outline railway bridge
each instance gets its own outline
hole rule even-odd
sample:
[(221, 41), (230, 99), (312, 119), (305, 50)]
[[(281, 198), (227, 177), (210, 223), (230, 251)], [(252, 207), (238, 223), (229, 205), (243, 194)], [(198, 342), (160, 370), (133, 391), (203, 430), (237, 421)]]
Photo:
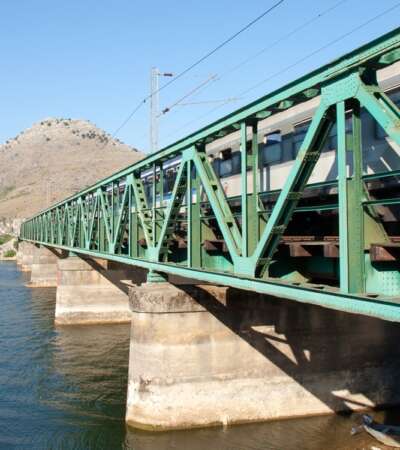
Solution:
[[(57, 286), (56, 324), (132, 321), (127, 409), (127, 423), (143, 428), (162, 429), (244, 422), (357, 409), (399, 402), (400, 347), (400, 276), (399, 265), (400, 163), (400, 112), (392, 93), (395, 83), (388, 87), (380, 79), (400, 79), (400, 27), (224, 117), (26, 220), (21, 226), (19, 264), (31, 273), (31, 286)], [(310, 111), (300, 146), (296, 147), (279, 189), (265, 190), (265, 169), (271, 178), (281, 176), (265, 161), (282, 134), (275, 124), (283, 117), (290, 125), (288, 135), (300, 124), (290, 122), (295, 111)], [(237, 141), (240, 148), (236, 178), (222, 179), (215, 162), (232, 166), (230, 142)], [(330, 178), (314, 182), (332, 136), (335, 142)], [(387, 150), (381, 155), (364, 137), (374, 121)], [(225, 183), (237, 183), (239, 195), (229, 195)], [(365, 165), (374, 158), (374, 171)]]

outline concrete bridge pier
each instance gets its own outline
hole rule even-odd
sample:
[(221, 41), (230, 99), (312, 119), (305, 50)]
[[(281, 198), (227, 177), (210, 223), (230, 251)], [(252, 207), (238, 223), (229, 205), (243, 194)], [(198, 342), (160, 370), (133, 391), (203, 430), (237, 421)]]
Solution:
[(21, 271), (26, 272), (27, 272), (31, 271), (33, 260), (33, 254), (35, 245), (29, 242), (23, 241), (19, 243), (19, 248), (18, 252), (20, 255), (20, 262), (21, 266), (20, 267)]
[(16, 255), (16, 263), (19, 268), (21, 268), (22, 264), (23, 254), (22, 247), (23, 249), (23, 244), (25, 244), (25, 242), (24, 241), (20, 241), (19, 243), (18, 241), (18, 249)]
[(55, 324), (82, 324), (131, 322), (128, 295), (128, 285), (139, 284), (146, 280), (146, 271), (139, 268), (110, 261), (78, 256), (65, 251), (27, 242), (21, 242), (19, 246), (19, 259), (21, 271), (31, 271), (30, 280), (26, 285), (30, 287), (57, 287), (56, 296)]
[(145, 271), (139, 268), (100, 259), (85, 258), (71, 254), (67, 257), (58, 259), (58, 267), (56, 300), (55, 323), (60, 325), (75, 324), (114, 323), (130, 322), (131, 318), (128, 297), (128, 284), (144, 282), (145, 278)]
[(356, 410), (400, 402), (400, 391), (397, 380), (400, 375), (400, 330), (397, 325), (376, 319), (348, 314), (229, 288), (210, 286), (177, 286), (161, 282), (144, 284), (130, 289), (130, 303), (132, 318), (126, 422), (133, 427), (152, 430), (165, 430), (259, 421), (331, 413), (335, 411)]
[(42, 245), (33, 245), (32, 252), (31, 277), (30, 281), (26, 285), (30, 287), (57, 287), (57, 268), (58, 260), (66, 253), (61, 250), (49, 248)]

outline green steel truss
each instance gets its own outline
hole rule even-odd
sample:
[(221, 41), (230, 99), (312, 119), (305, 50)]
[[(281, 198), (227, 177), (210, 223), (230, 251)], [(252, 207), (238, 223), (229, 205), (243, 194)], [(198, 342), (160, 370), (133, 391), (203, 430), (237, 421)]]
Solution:
[[(367, 110), (394, 142), (400, 145), (400, 111), (380, 89), (376, 79), (376, 71), (400, 60), (400, 27), (370, 43), (242, 108), (36, 215), (22, 224), (20, 239), (85, 255), (108, 259), (146, 268), (154, 272), (175, 274), (209, 282), (247, 289), (331, 308), (393, 320), (400, 320), (400, 295), (378, 295), (367, 281), (371, 270), (368, 256), (368, 244), (377, 239), (382, 242), (388, 239), (373, 212), (374, 205), (366, 197), (362, 172), (362, 156), (360, 108)], [(337, 128), (339, 240), (339, 285), (334, 287), (323, 284), (318, 286), (284, 277), (271, 276), (270, 270), (276, 258), (276, 252), (320, 155), (331, 128), (335, 123)], [(263, 209), (259, 184), (258, 140), (257, 133), (259, 121), (319, 96), (319, 103), (290, 173), (271, 212)], [(234, 210), (206, 154), (206, 144), (236, 131), (240, 131), (241, 149), (241, 192), (239, 210)], [(178, 164), (171, 193), (164, 193), (164, 180), (172, 160)], [(225, 250), (209, 255), (204, 248), (206, 240), (222, 242)], [(352, 118), (351, 143), (346, 138), (345, 119), (350, 114)], [(353, 158), (353, 174), (347, 175), (346, 154)], [(247, 145), (249, 131), (251, 135), (251, 146)], [(144, 183), (144, 174), (152, 181)]]

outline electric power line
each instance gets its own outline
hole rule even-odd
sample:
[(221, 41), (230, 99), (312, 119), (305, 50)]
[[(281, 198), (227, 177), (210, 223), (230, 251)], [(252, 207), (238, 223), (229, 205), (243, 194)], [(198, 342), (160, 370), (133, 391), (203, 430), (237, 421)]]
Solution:
[(230, 97), (229, 98), (216, 100), (210, 100), (194, 102), (190, 102), (180, 103), (175, 106), (188, 106), (204, 104), (219, 103), (223, 103), (234, 102), (240, 100), (240, 98)]
[[(266, 47), (258, 51), (254, 54), (246, 58), (238, 64), (227, 70), (221, 74), (217, 75), (213, 82), (217, 82), (221, 80), (224, 76), (229, 75), (236, 71), (240, 68), (245, 65), (249, 62), (258, 57), (264, 53), (297, 33), (313, 23), (340, 6), (350, 0), (341, 0), (336, 3), (330, 7), (322, 11), (310, 19), (307, 20), (299, 26), (290, 31), (276, 40)], [(200, 92), (196, 91), (196, 95), (208, 88), (211, 84), (208, 84), (202, 88)]]
[(133, 109), (133, 110), (121, 124), (112, 134), (111, 138), (115, 138), (116, 136), (119, 132), (131, 119), (141, 107), (145, 104), (149, 97), (148, 97), (144, 99)]
[(363, 28), (376, 20), (389, 13), (400, 6), (400, 1), (393, 6), (387, 9), (364, 22), (347, 32), (341, 35), (337, 38), (320, 47), (314, 51), (290, 65), (281, 70), (281, 71), (266, 78), (242, 92), (240, 95), (245, 95), (271, 79), (285, 72), (295, 66), (299, 64), (333, 45), (349, 36)]
[(218, 45), (213, 49), (190, 65), (185, 69), (179, 73), (173, 78), (162, 86), (155, 92), (153, 92), (142, 99), (127, 117), (116, 130), (112, 135), (113, 139), (117, 134), (131, 119), (136, 113), (147, 101), (151, 96), (163, 90), (181, 78), (194, 68), (199, 65), (229, 43), (241, 34), (247, 30), (282, 4), (286, 0), (279, 0), (258, 16), (228, 38)]
[(269, 50), (270, 50), (285, 40), (291, 37), (300, 31), (304, 29), (316, 21), (320, 19), (334, 10), (349, 0), (341, 0), (311, 18), (312, 19), (307, 20), (300, 25), (262, 49), (247, 58), (232, 68), (222, 73), (219, 77), (220, 79), (227, 74), (231, 74), (249, 62), (258, 57)]
[(212, 50), (185, 69), (176, 76), (171, 80), (162, 86), (159, 90), (162, 90), (180, 78), (214, 54), (241, 34), (263, 18), (270, 13), (284, 2), (286, 0), (279, 0), (269, 8), (246, 25)]
[(211, 75), (204, 81), (200, 84), (195, 87), (181, 97), (172, 104), (162, 110), (161, 114), (158, 115), (158, 117), (165, 114), (171, 110), (173, 108), (181, 103), (182, 101), (191, 96), (205, 86), (211, 81), (215, 81), (216, 79), (216, 75)]
[[(391, 12), (400, 6), (400, 1), (393, 6), (376, 15), (354, 28), (322, 46), (291, 64), (287, 66), (283, 69), (264, 79), (247, 89), (239, 93), (237, 96), (242, 97), (268, 81), (284, 73), (324, 50), (342, 40), (378, 19)], [(168, 136), (175, 135), (192, 124), (207, 117), (214, 112), (226, 105), (222, 104), (213, 108), (201, 116), (188, 122), (178, 129), (168, 135)]]

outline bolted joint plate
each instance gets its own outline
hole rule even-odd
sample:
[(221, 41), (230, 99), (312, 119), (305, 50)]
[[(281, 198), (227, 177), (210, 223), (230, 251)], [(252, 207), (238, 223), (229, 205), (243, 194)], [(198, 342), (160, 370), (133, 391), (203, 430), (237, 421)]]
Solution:
[(254, 257), (251, 256), (249, 257), (238, 256), (234, 258), (234, 273), (237, 275), (254, 277), (256, 268), (255, 267), (255, 261)]
[(342, 101), (355, 97), (362, 82), (359, 73), (352, 73), (342, 78), (337, 79), (322, 87), (321, 92), (321, 102), (325, 104), (328, 107)]

